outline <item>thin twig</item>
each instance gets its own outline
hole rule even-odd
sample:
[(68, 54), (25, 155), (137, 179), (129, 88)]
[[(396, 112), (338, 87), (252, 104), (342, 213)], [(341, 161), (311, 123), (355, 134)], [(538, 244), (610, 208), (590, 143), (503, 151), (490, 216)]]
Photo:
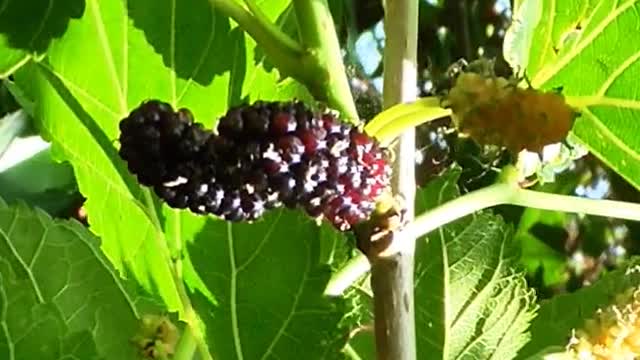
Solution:
[[(441, 205), (416, 217), (414, 221), (405, 227), (399, 236), (403, 238), (418, 238), (451, 222), (478, 211), (499, 205), (513, 205), (538, 209), (610, 217), (635, 221), (640, 221), (640, 204), (620, 201), (590, 199), (573, 196), (548, 193), (518, 188), (515, 184), (503, 183), (498, 183), (493, 185), (471, 192)], [(362, 277), (370, 268), (366, 266), (364, 254), (352, 260), (331, 279), (325, 293), (335, 295), (341, 294), (358, 279)], [(389, 249), (390, 253), (400, 249)]]

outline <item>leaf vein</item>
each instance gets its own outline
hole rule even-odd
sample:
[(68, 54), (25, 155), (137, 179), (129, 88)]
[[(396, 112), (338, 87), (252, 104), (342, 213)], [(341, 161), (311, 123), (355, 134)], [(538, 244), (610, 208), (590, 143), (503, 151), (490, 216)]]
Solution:
[(252, 262), (258, 255), (264, 246), (270, 238), (276, 226), (281, 218), (282, 212), (279, 212), (277, 218), (272, 221), (269, 227), (264, 236), (258, 245), (246, 261), (242, 265), (237, 266), (236, 271), (240, 272)]
[(273, 349), (279, 340), (281, 336), (286, 333), (286, 329), (296, 313), (297, 308), (299, 301), (304, 289), (305, 283), (309, 277), (311, 259), (310, 256), (311, 249), (309, 247), (306, 252), (307, 256), (307, 260), (305, 263), (305, 270), (296, 293), (294, 296), (293, 302), (291, 306), (291, 310), (287, 316), (284, 320), (280, 328), (276, 334), (270, 345), (265, 352), (261, 359), (262, 360), (266, 359), (268, 355), (272, 354)]
[(0, 235), (6, 240), (6, 244), (13, 255), (26, 273), (30, 281), (37, 299), (41, 303), (45, 303), (45, 301), (34, 275), (29, 267), (13, 244), (11, 240), (10, 235), (17, 221), (18, 215), (18, 211), (16, 211), (7, 232), (0, 228)]
[(114, 93), (117, 94), (121, 113), (127, 113), (127, 104), (122, 91), (122, 87), (119, 80), (115, 66), (115, 58), (113, 52), (108, 43), (105, 26), (97, 0), (90, 0), (93, 16), (96, 23), (96, 29), (98, 33), (98, 39), (107, 60), (107, 69), (112, 81), (114, 88)]
[(564, 67), (569, 62), (579, 54), (584, 48), (592, 43), (596, 37), (602, 33), (606, 27), (622, 13), (639, 0), (629, 0), (608, 15), (582, 42), (573, 49), (569, 51), (562, 57), (558, 61), (551, 64), (547, 67), (542, 68), (531, 81), (533, 87), (539, 87), (543, 84)]
[(227, 242), (229, 250), (230, 274), (231, 274), (230, 285), (230, 311), (231, 323), (235, 352), (238, 360), (243, 360), (242, 346), (240, 336), (240, 330), (238, 324), (237, 294), (237, 272), (235, 263), (234, 238), (231, 224), (226, 224), (227, 228)]
[(193, 83), (193, 79), (199, 72), (204, 63), (206, 58), (209, 53), (215, 38), (216, 32), (215, 33), (216, 19), (215, 13), (213, 10), (213, 6), (211, 6), (211, 29), (209, 37), (205, 46), (198, 61), (185, 85), (175, 101), (179, 103), (186, 94), (189, 89)]
[(619, 76), (639, 59), (640, 59), (640, 50), (635, 53), (627, 58), (624, 62), (609, 75), (601, 87), (597, 92), (597, 96), (604, 96), (606, 92), (613, 83)]

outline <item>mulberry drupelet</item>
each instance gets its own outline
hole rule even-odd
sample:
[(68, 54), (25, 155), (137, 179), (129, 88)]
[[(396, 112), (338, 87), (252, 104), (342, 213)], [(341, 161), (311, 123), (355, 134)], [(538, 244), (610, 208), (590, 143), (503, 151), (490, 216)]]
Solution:
[(258, 219), (266, 209), (274, 208), (283, 204), (292, 208), (300, 205), (313, 217), (323, 216), (341, 231), (346, 231), (353, 225), (367, 218), (374, 209), (374, 200), (388, 187), (390, 171), (383, 151), (374, 140), (356, 128), (340, 122), (333, 114), (313, 112), (301, 102), (261, 102), (232, 108), (218, 121), (217, 135), (203, 129), (193, 121), (187, 110), (180, 110), (174, 113), (169, 105), (158, 101), (147, 101), (121, 122), (121, 156), (128, 162), (130, 171), (137, 175), (142, 184), (154, 187), (155, 192), (171, 206), (181, 208), (187, 207), (197, 213), (211, 213), (231, 221)]

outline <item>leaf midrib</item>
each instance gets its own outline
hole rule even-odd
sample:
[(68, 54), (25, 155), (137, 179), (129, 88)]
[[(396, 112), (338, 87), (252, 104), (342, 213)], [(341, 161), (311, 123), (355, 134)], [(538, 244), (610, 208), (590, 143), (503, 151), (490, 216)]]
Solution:
[(12, 254), (21, 266), (26, 273), (32, 286), (37, 299), (40, 304), (44, 304), (45, 302), (44, 298), (33, 273), (30, 267), (26, 263), (18, 251), (13, 244), (11, 240), (11, 234), (16, 223), (19, 215), (19, 210), (16, 210), (6, 233), (4, 229), (0, 228), (0, 234), (5, 240), (8, 247)]
[(115, 58), (112, 50), (109, 45), (104, 22), (102, 18), (100, 7), (97, 0), (89, 0), (90, 8), (96, 24), (96, 30), (98, 34), (98, 40), (106, 59), (108, 73), (111, 78), (114, 92), (117, 95), (120, 108), (120, 113), (127, 113), (127, 103), (120, 79), (118, 77), (115, 65)]
[(230, 274), (230, 314), (235, 353), (238, 360), (244, 360), (242, 349), (242, 345), (240, 337), (240, 331), (238, 321), (237, 296), (237, 270), (235, 260), (234, 238), (232, 225), (228, 223), (226, 224), (227, 230), (227, 245), (229, 250)]

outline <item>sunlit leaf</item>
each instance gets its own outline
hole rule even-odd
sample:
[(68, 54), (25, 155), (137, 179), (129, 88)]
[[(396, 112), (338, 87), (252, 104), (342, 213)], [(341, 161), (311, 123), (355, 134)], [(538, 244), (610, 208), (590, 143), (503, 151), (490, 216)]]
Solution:
[(571, 132), (592, 152), (636, 187), (640, 189), (640, 138), (636, 135), (640, 129), (640, 93), (637, 80), (640, 75), (640, 41), (637, 36), (640, 25), (640, 0), (608, 1), (565, 1), (545, 0), (540, 2), (523, 1), (521, 7), (529, 4), (537, 9), (541, 7), (542, 21), (516, 22), (512, 30), (514, 38), (524, 38), (532, 34), (531, 46), (513, 46), (505, 48), (505, 59), (528, 59), (526, 74), (530, 79), (533, 87), (546, 89), (561, 88), (569, 103), (581, 113)]
[[(523, 274), (517, 270), (517, 246), (512, 240), (512, 229), (499, 217), (486, 212), (470, 217), (464, 218), (433, 232), (418, 242), (416, 253), (415, 285), (416, 329), (418, 358), (431, 358), (454, 359), (464, 358), (485, 359), (512, 359), (528, 339), (527, 330), (535, 309), (533, 294), (527, 289)], [(454, 170), (430, 183), (428, 187), (417, 196), (418, 211), (433, 207), (458, 195), (456, 184), (459, 172)]]
[[(179, 232), (166, 232), (169, 221), (179, 228), (181, 213), (171, 210), (157, 211), (156, 200), (148, 190), (141, 189), (117, 154), (118, 122), (145, 99), (156, 98), (171, 104), (176, 108), (188, 107), (198, 120), (210, 128), (230, 104), (236, 104), (246, 99), (267, 99), (290, 98), (295, 94), (304, 96), (300, 86), (290, 80), (280, 81), (276, 70), (266, 71), (262, 65), (263, 58), (256, 55), (254, 42), (246, 36), (227, 18), (215, 10), (208, 0), (169, 1), (107, 1), (87, 0), (81, 18), (70, 22), (64, 36), (51, 42), (46, 60), (22, 69), (16, 76), (17, 83), (37, 101), (35, 115), (43, 132), (53, 143), (52, 151), (57, 160), (69, 160), (73, 165), (80, 190), (87, 199), (86, 205), (92, 230), (102, 237), (102, 249), (118, 269), (133, 277), (148, 290), (157, 293), (171, 310), (180, 310), (182, 306), (172, 274), (170, 258), (183, 248)], [(270, 18), (275, 18), (287, 6), (287, 0), (272, 1), (265, 11)]]

